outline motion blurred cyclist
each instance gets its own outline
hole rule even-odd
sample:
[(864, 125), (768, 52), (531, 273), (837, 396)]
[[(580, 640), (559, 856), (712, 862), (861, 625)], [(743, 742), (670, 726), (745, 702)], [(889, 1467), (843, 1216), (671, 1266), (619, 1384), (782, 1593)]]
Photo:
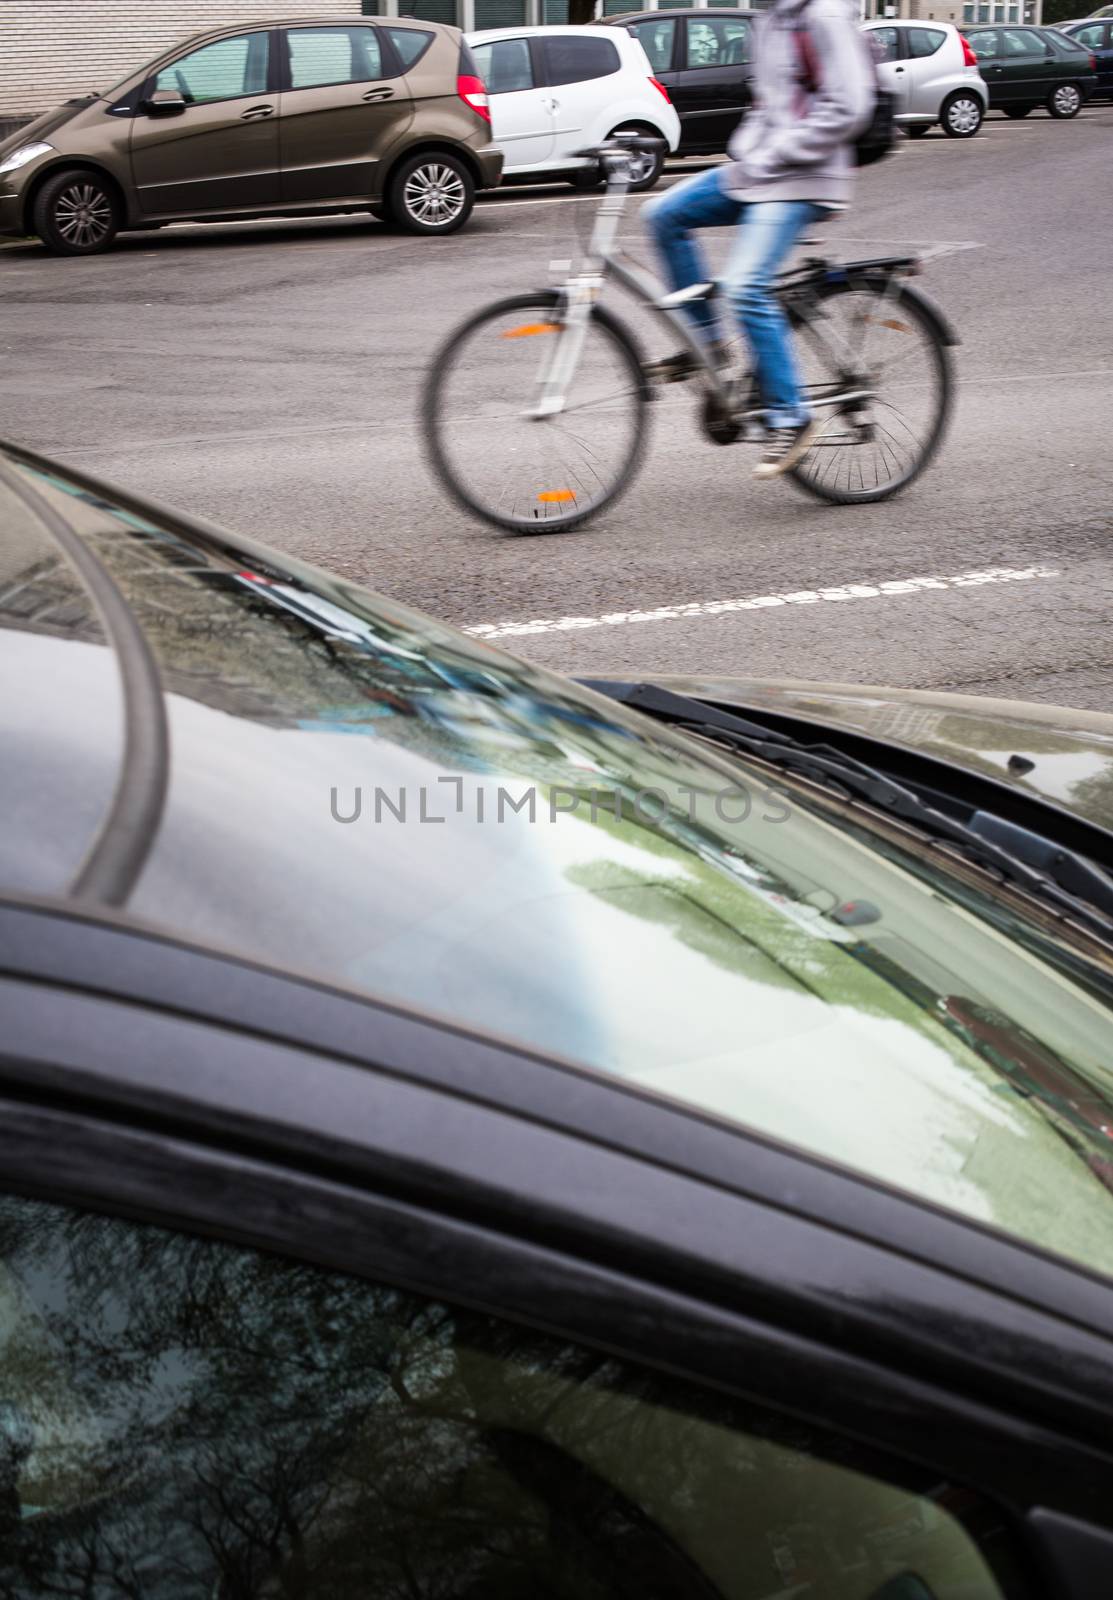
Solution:
[[(707, 281), (693, 229), (738, 224), (723, 282), (727, 301), (750, 344), (769, 434), (753, 476), (771, 479), (792, 467), (809, 448), (819, 428), (803, 397), (787, 321), (770, 286), (797, 239), (817, 218), (846, 207), (852, 194), (854, 166), (853, 142), (873, 112), (876, 77), (853, 0), (779, 0), (756, 21), (752, 86), (754, 106), (735, 131), (728, 146), (729, 164), (683, 181), (649, 203), (643, 210), (674, 291)], [(714, 306), (701, 298), (687, 307), (701, 337), (713, 346), (716, 359), (726, 363), (726, 347), (718, 340)], [(675, 382), (692, 375), (697, 363), (683, 351), (656, 365), (656, 376)]]

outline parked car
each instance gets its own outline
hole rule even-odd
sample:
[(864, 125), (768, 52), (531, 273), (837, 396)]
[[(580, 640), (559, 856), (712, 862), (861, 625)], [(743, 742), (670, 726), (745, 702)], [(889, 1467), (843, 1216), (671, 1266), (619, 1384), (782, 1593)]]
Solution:
[(1095, 59), (1096, 83), (1090, 98), (1113, 98), (1113, 21), (1097, 21), (1063, 25), (1057, 30), (1068, 36), (1076, 46), (1090, 52)]
[(1074, 118), (1097, 85), (1097, 66), (1094, 54), (1055, 29), (1024, 26), (979, 26), (968, 28), (966, 33), (989, 92), (991, 108), (1020, 119), (1042, 106), (1056, 119)]
[(895, 97), (895, 119), (910, 137), (921, 136), (937, 124), (952, 138), (969, 138), (977, 134), (989, 103), (989, 93), (981, 77), (975, 55), (961, 32), (953, 24), (938, 22), (923, 24), (875, 22), (864, 28), (874, 47), (881, 82)]
[(1086, 16), (1054, 24), (1057, 29), (1064, 29), (1072, 27), (1079, 23), (1101, 19), (1113, 19), (1113, 5), (1104, 5), (1087, 14)]
[[(641, 46), (631, 37), (600, 27), (547, 27), (482, 30), (466, 36), (489, 96), (494, 136), (505, 157), (504, 174), (511, 177), (566, 176), (579, 185), (599, 182), (598, 168), (576, 159), (575, 151), (598, 144), (617, 131), (659, 136), (671, 151), (677, 148), (681, 127), (665, 86), (656, 78)], [(664, 168), (665, 151), (635, 156), (633, 188), (640, 191), (653, 187)]]
[(605, 25), (629, 32), (643, 46), (655, 75), (666, 87), (680, 119), (679, 155), (719, 154), (725, 151), (729, 138), (751, 103), (751, 40), (756, 11), (717, 6), (713, 9), (675, 8), (621, 14), (605, 19)]
[(758, 1600), (1096, 1600), (1113, 1570), (1113, 1206), (1103, 1105), (1113, 1105), (1113, 916), (1096, 859), (1113, 855), (1113, 717), (894, 691), (726, 681), (577, 685), (260, 544), (197, 523), (19, 449), (0, 450), (0, 1456), (4, 1477), (0, 1574), (10, 1595), (410, 1596), (417, 1600)]
[(498, 184), (503, 157), (491, 142), (488, 100), (458, 29), (405, 19), (367, 19), (346, 23), (312, 20), (210, 29), (158, 57), (106, 92), (66, 104), (0, 142), (0, 235), (36, 234), (56, 253), (88, 255), (107, 248), (120, 230), (191, 221), (369, 211), (417, 234), (448, 234), (468, 221), (476, 190)]

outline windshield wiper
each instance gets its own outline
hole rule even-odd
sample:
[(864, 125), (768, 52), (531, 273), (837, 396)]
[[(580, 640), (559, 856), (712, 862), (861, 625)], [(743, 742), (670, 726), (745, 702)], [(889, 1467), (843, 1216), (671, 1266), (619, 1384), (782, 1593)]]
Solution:
[(979, 865), (997, 871), (1004, 880), (1048, 902), (1106, 938), (1113, 934), (1113, 881), (1083, 855), (986, 810), (974, 810), (965, 821), (950, 815), (927, 802), (914, 789), (827, 743), (808, 743), (740, 716), (652, 684), (583, 679), (585, 686), (654, 718), (705, 737), (872, 804), (936, 839), (946, 840)]

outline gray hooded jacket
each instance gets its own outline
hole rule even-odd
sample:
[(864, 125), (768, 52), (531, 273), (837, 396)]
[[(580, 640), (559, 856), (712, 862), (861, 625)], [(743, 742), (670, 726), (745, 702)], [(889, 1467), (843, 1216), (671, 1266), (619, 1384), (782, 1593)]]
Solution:
[[(726, 188), (734, 197), (745, 201), (806, 200), (837, 207), (849, 201), (853, 183), (854, 160), (851, 142), (868, 122), (873, 110), (876, 78), (867, 42), (861, 34), (854, 0), (778, 0), (773, 9), (761, 16), (755, 26), (753, 90), (755, 105), (733, 134), (727, 149), (733, 164), (727, 169)], [(797, 32), (808, 32), (815, 91), (806, 92)]]

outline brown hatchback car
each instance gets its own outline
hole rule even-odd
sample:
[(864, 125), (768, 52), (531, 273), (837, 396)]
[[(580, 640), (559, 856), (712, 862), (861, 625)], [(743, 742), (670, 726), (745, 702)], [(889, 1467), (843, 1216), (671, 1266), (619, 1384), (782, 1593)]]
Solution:
[(250, 29), (226, 27), (197, 35), (138, 70), (105, 94), (66, 103), (0, 143), (0, 235), (36, 234), (58, 254), (91, 254), (110, 245), (118, 231), (187, 220), (210, 221), (365, 210), (418, 234), (449, 234), (467, 222), (477, 190), (499, 183), (503, 156), (492, 144), (486, 92), (461, 33), (453, 27), (404, 19), (361, 19), (357, 24), (301, 18)]

